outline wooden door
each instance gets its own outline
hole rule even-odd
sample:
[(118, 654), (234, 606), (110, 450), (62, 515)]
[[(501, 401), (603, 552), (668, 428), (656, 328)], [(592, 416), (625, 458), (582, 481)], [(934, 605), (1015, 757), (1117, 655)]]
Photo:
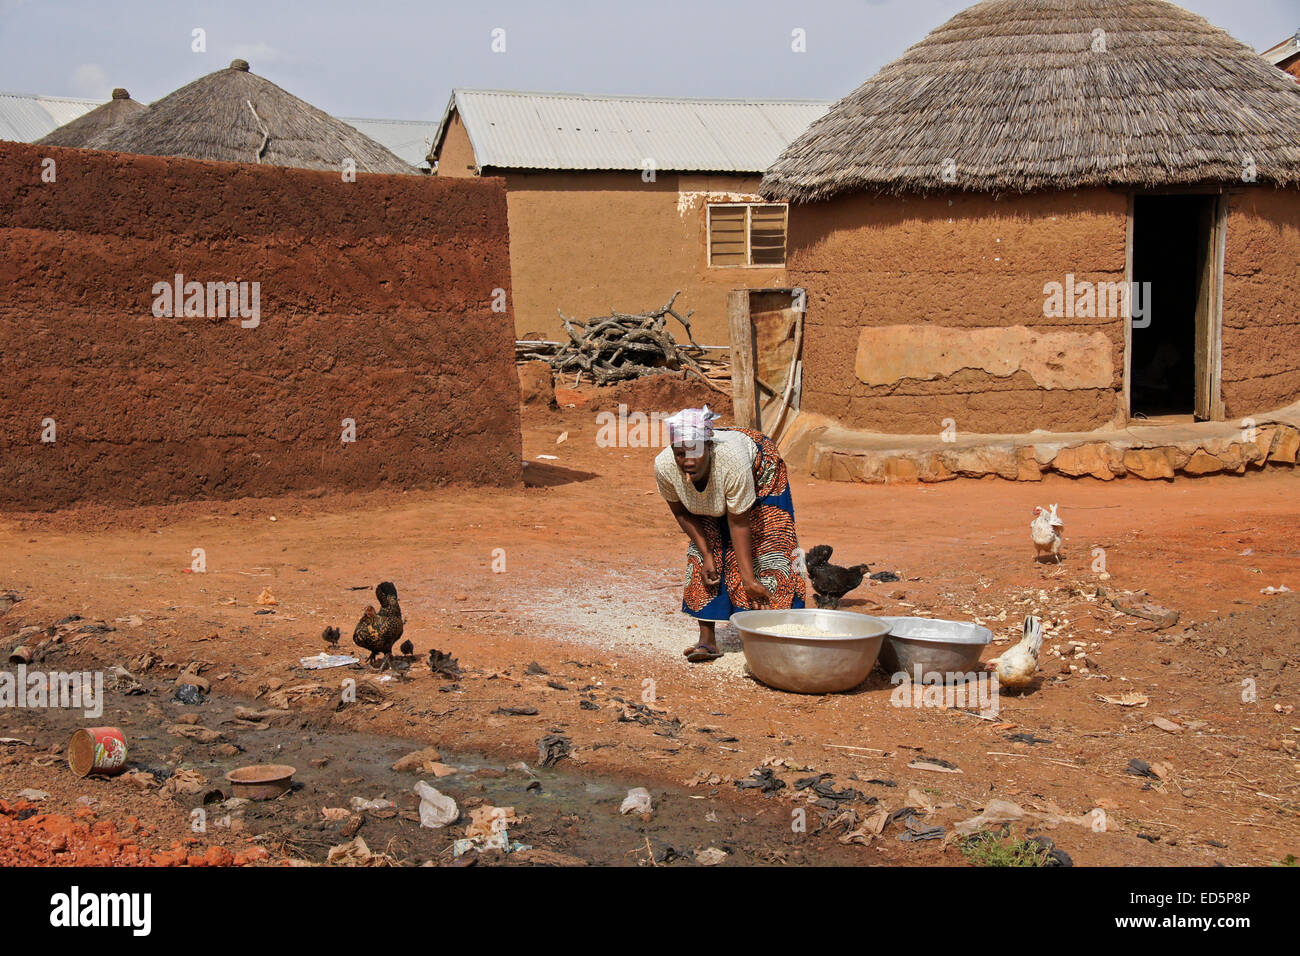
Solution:
[(1226, 195), (1206, 197), (1200, 208), (1198, 238), (1198, 292), (1195, 322), (1195, 416), (1198, 421), (1221, 420), (1224, 414), (1221, 392), (1222, 293), (1226, 218)]

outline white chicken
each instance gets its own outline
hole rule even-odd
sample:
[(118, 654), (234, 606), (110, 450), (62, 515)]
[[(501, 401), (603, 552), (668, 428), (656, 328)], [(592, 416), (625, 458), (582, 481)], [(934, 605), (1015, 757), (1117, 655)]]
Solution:
[(1031, 537), (1036, 550), (1036, 560), (1041, 560), (1046, 556), (1055, 557), (1058, 564), (1061, 563), (1060, 551), (1064, 524), (1057, 514), (1057, 504), (1051, 504), (1049, 512), (1041, 507), (1035, 507), (1033, 511), (1034, 517), (1031, 523)]
[(1037, 670), (1043, 637), (1042, 624), (1036, 616), (1026, 616), (1023, 627), (1023, 636), (1021, 641), (998, 657), (986, 662), (985, 670), (997, 674), (1000, 686), (1017, 689), (1029, 686)]

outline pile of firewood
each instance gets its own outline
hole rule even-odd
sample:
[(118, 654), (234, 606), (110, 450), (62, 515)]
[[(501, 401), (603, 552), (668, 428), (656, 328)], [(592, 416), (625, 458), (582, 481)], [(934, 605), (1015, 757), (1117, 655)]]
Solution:
[[(521, 341), (516, 343), (516, 361), (543, 360), (558, 374), (575, 373), (575, 388), (587, 375), (596, 386), (667, 372), (679, 371), (698, 378), (715, 390), (726, 393), (714, 380), (718, 367), (726, 363), (707, 357), (707, 350), (695, 342), (689, 321), (693, 309), (683, 316), (673, 308), (680, 289), (661, 308), (648, 312), (628, 314), (611, 310), (611, 314), (582, 321), (568, 317), (558, 310), (569, 338), (569, 342)], [(679, 344), (667, 328), (667, 316), (674, 318), (684, 328), (688, 344)]]

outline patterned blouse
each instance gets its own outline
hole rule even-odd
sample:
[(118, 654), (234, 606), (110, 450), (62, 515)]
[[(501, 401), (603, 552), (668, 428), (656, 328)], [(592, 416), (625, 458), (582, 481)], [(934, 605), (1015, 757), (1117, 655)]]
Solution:
[(702, 491), (697, 489), (692, 479), (678, 468), (671, 447), (665, 447), (655, 459), (655, 471), (659, 492), (669, 502), (679, 502), (692, 514), (718, 517), (728, 512), (735, 514), (744, 513), (754, 506), (756, 498), (753, 470), (758, 449), (754, 440), (739, 432), (721, 429), (715, 432), (713, 442), (713, 459), (707, 483)]

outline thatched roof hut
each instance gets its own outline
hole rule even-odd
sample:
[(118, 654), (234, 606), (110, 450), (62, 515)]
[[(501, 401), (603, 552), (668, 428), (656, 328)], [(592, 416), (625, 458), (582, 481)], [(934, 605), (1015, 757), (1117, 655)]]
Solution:
[(236, 58), (228, 68), (208, 74), (152, 104), (128, 123), (103, 131), (84, 145), (90, 148), (160, 156), (181, 156), (195, 159), (257, 163), (313, 169), (339, 170), (350, 157), (360, 172), (414, 174), (414, 169), (375, 141), (263, 78), (251, 73), (247, 62)]
[(85, 146), (89, 140), (101, 133), (128, 121), (146, 109), (145, 105), (131, 99), (128, 91), (123, 88), (115, 88), (109, 101), (81, 116), (57, 128), (35, 142), (40, 145), (80, 148)]
[[(955, 434), (1107, 433), (1141, 420), (1183, 424), (1250, 418), (1262, 421), (1300, 399), (1300, 272), (1300, 87), (1262, 57), (1199, 17), (1163, 0), (985, 0), (953, 17), (833, 107), (787, 147), (759, 187), (768, 199), (790, 201), (785, 280), (807, 293), (800, 414), (829, 421), (813, 457), (873, 481), (859, 453), (874, 438), (844, 438), (838, 429), (919, 436), (909, 447), (936, 447), (938, 457), (906, 466), (935, 480), (981, 470), (948, 454)], [(1163, 477), (1220, 468), (1185, 456), (1134, 463), (1107, 444), (1106, 458), (1084, 468), (1068, 456), (1061, 473)], [(998, 475), (1037, 479), (1049, 452), (1018, 438), (1021, 458), (999, 458)]]
[(1252, 50), (1206, 20), (1164, 0), (986, 0), (954, 16), (834, 106), (793, 142), (767, 172), (761, 190), (770, 198), (810, 202), (850, 191), (911, 192), (950, 190), (1013, 192), (1120, 184), (1147, 186), (1241, 181), (1244, 163), (1253, 164), (1259, 183), (1300, 184), (1300, 88)]

